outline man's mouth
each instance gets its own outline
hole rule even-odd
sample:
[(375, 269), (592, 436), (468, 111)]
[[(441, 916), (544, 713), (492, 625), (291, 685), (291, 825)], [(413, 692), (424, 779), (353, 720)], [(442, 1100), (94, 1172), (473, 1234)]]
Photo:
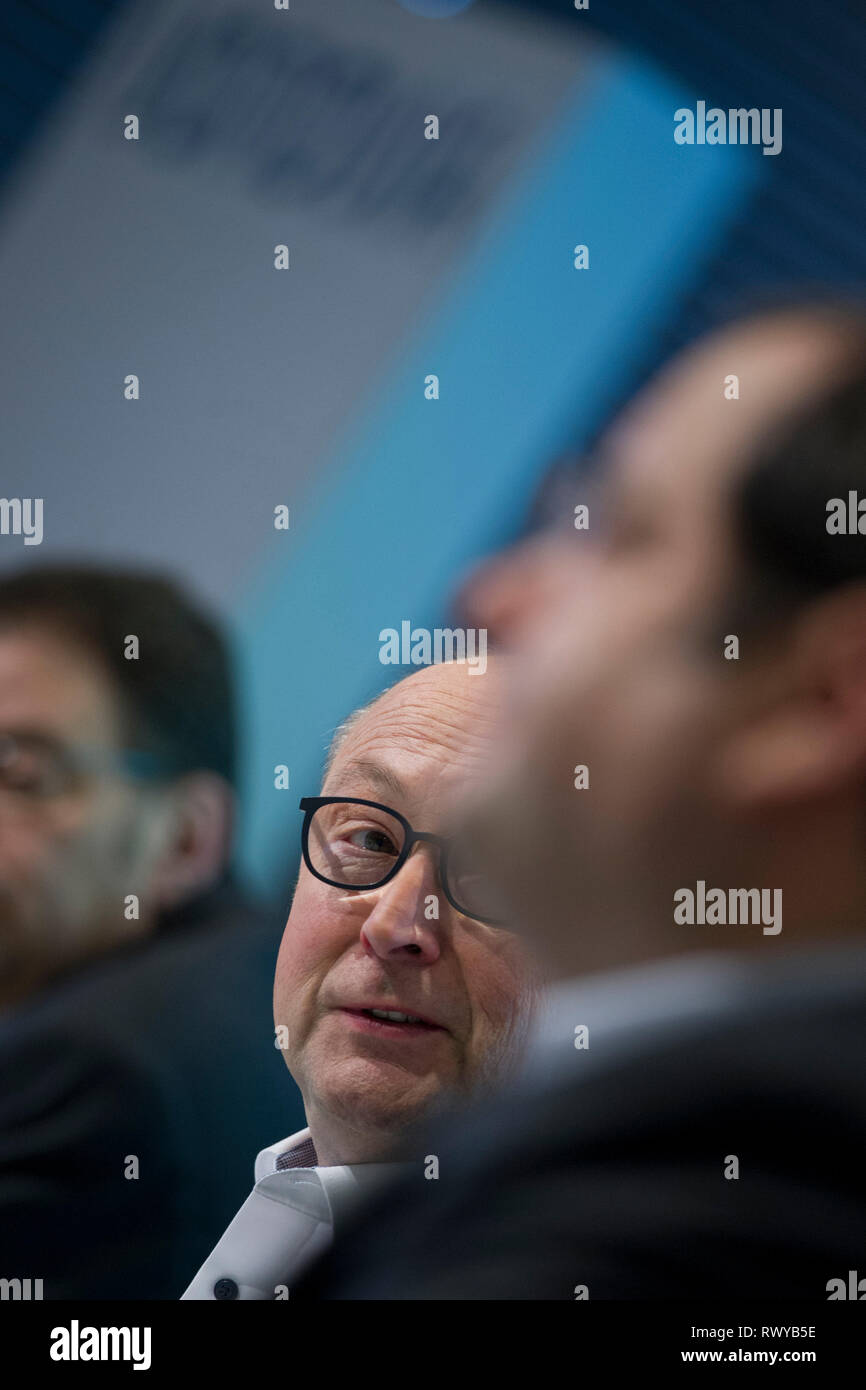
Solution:
[(375, 1007), (365, 1008), (354, 1008), (346, 1007), (340, 1010), (365, 1030), (384, 1033), (399, 1034), (445, 1031), (441, 1026), (420, 1016), (396, 1010)]

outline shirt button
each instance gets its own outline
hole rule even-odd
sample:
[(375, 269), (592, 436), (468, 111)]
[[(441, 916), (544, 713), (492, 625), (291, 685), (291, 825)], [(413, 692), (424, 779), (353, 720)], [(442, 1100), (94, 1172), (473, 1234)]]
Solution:
[(215, 1283), (213, 1291), (216, 1300), (233, 1300), (238, 1298), (239, 1291), (237, 1283), (232, 1278), (221, 1278)]

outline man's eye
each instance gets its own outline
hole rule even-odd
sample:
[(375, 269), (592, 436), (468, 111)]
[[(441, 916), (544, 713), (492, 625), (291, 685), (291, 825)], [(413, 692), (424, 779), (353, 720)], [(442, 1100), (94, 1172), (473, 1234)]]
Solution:
[(56, 780), (56, 769), (46, 760), (24, 750), (17, 749), (13, 751), (7, 749), (0, 756), (0, 784), (11, 790), (33, 793), (39, 793), (49, 790)]
[(349, 838), (351, 843), (368, 852), (375, 853), (396, 855), (398, 851), (391, 838), (383, 831), (372, 828), (366, 828), (352, 833)]
[(44, 784), (44, 779), (34, 770), (29, 770), (13, 765), (6, 764), (0, 770), (0, 784), (12, 790), (32, 792), (38, 792)]

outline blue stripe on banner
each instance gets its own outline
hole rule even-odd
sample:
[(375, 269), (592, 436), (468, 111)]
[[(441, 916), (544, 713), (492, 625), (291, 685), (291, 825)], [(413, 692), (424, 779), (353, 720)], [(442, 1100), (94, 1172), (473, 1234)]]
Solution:
[[(283, 883), (297, 856), (298, 796), (315, 793), (328, 735), (349, 710), (407, 671), (378, 664), (378, 632), (408, 619), (420, 626), (440, 626), (460, 572), (514, 527), (552, 453), (596, 424), (600, 404), (627, 385), (634, 364), (701, 262), (713, 252), (762, 170), (759, 149), (675, 145), (673, 112), (693, 99), (634, 59), (612, 64), (580, 91), (519, 182), (510, 186), (432, 318), (418, 330), (376, 400), (323, 475), (305, 520), (284, 536), (289, 557), (263, 575), (239, 616), (241, 677), (247, 729), (241, 864), (265, 888)], [(590, 246), (590, 269), (575, 271), (571, 249), (579, 242)], [(423, 378), (433, 371), (440, 376), (441, 400), (424, 400)], [(291, 791), (275, 791), (273, 768), (280, 762), (290, 766)]]

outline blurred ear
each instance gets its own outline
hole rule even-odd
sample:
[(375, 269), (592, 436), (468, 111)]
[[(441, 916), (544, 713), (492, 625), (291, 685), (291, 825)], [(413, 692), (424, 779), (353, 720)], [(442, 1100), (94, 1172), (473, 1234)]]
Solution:
[(724, 755), (723, 781), (726, 800), (744, 809), (795, 803), (841, 794), (866, 781), (866, 585), (855, 584), (807, 604), (795, 627), (789, 677), (771, 707), (754, 722), (731, 736)]
[(234, 811), (234, 794), (229, 784), (216, 773), (201, 771), (182, 776), (171, 788), (161, 856), (154, 868), (152, 890), (161, 909), (175, 907), (207, 890), (219, 879), (227, 866), (230, 858)]

